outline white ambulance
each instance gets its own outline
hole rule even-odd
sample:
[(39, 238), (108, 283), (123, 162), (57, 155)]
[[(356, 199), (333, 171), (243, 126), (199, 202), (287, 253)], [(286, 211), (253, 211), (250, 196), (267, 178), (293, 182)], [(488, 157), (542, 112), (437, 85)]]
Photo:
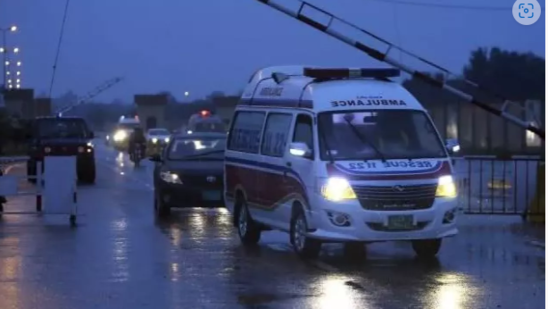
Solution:
[(418, 257), (433, 257), (438, 253), (443, 238), (456, 235), (457, 195), (450, 158), (452, 145), (444, 144), (425, 109), (405, 88), (388, 78), (398, 76), (400, 71), (392, 69), (336, 69), (290, 66), (265, 68), (255, 73), (246, 88), (232, 120), (225, 157), (225, 201), (244, 244), (258, 243), (262, 231), (274, 229), (289, 232), (291, 245), (297, 253), (306, 257), (316, 257), (319, 253), (323, 242), (345, 242), (345, 250), (352, 254), (366, 253), (364, 244), (383, 241), (410, 241)]

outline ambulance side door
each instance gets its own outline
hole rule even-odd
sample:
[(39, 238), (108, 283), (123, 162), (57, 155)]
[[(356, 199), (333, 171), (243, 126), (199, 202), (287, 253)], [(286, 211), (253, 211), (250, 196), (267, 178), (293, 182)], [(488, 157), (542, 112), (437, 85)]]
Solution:
[(280, 228), (283, 226), (282, 216), (283, 204), (291, 193), (290, 188), (286, 184), (286, 163), (284, 157), (291, 135), (291, 129), (293, 121), (293, 113), (289, 111), (273, 111), (268, 113), (265, 125), (260, 152), (263, 162), (263, 167), (260, 181), (264, 190), (261, 195), (263, 197), (262, 202), (265, 210), (260, 215), (267, 224)]
[(296, 142), (306, 143), (312, 152), (310, 157), (301, 157), (290, 154), (288, 146), (285, 156), (285, 163), (288, 169), (287, 178), (285, 182), (288, 191), (296, 194), (296, 197), (287, 203), (283, 209), (282, 220), (289, 225), (291, 217), (291, 210), (294, 200), (298, 198), (306, 209), (308, 206), (308, 197), (310, 193), (314, 191), (315, 178), (316, 172), (314, 167), (316, 152), (315, 150), (313, 124), (313, 113), (299, 112), (296, 116), (291, 131), (289, 143)]

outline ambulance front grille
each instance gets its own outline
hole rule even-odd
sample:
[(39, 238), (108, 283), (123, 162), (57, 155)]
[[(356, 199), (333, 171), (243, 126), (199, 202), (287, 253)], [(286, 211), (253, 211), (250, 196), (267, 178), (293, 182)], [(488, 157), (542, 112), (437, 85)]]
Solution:
[(437, 184), (423, 184), (419, 185), (393, 186), (352, 186), (356, 194), (360, 203), (364, 209), (375, 210), (383, 210), (387, 211), (396, 210), (410, 210), (427, 209), (432, 207), (435, 199)]

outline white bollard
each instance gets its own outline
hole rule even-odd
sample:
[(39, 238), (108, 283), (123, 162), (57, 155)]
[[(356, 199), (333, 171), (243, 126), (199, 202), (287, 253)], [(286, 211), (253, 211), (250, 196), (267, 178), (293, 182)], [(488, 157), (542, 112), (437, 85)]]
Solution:
[(45, 156), (44, 161), (45, 166), (43, 176), (45, 184), (43, 191), (44, 200), (43, 203), (43, 209), (45, 213), (61, 213), (72, 214), (74, 207), (74, 194), (77, 184), (76, 161), (76, 156)]

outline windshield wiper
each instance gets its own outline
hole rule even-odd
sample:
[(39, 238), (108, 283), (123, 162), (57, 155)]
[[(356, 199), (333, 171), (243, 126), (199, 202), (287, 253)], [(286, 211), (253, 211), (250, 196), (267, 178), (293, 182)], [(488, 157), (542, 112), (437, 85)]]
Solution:
[(382, 162), (386, 162), (386, 159), (383, 153), (375, 146), (373, 142), (369, 141), (368, 138), (363, 136), (357, 129), (348, 119), (344, 118), (346, 122), (350, 127), (354, 133), (360, 140), (361, 142), (370, 146), (377, 154), (380, 157)]
[(189, 159), (199, 158), (203, 156), (213, 154), (223, 153), (226, 151), (224, 150), (214, 150), (216, 151), (211, 151), (198, 154), (197, 154), (186, 156), (180, 159), (186, 160)]

